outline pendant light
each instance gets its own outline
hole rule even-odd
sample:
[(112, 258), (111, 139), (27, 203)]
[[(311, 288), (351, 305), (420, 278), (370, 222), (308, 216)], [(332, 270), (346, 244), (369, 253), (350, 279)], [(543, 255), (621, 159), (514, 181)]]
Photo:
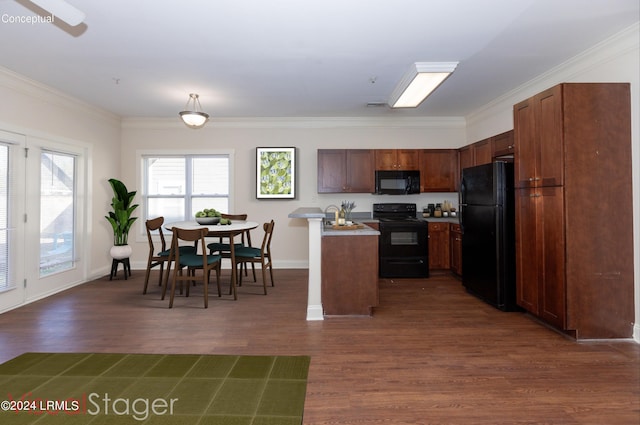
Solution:
[(199, 99), (199, 95), (197, 94), (191, 93), (188, 100), (184, 111), (178, 112), (185, 125), (193, 129), (197, 129), (202, 128), (207, 121), (209, 117), (208, 113), (203, 112)]

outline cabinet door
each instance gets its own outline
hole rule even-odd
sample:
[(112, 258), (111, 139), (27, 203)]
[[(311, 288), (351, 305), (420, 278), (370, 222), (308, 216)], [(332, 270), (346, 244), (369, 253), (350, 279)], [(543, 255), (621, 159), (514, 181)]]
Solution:
[(377, 149), (375, 152), (375, 170), (418, 170), (419, 168), (418, 150), (414, 149)]
[(516, 295), (518, 305), (535, 315), (539, 315), (539, 296), (542, 273), (539, 266), (542, 253), (542, 242), (538, 240), (537, 231), (537, 209), (538, 199), (534, 190), (530, 189), (519, 189), (515, 191), (516, 257)]
[(398, 169), (403, 170), (419, 170), (419, 150), (413, 149), (396, 149), (396, 158)]
[(346, 176), (346, 150), (340, 149), (321, 149), (317, 151), (317, 193), (339, 193), (345, 190), (347, 181)]
[(396, 151), (393, 149), (375, 149), (375, 170), (397, 170), (396, 155)]
[(450, 224), (450, 268), (453, 273), (459, 276), (463, 275), (462, 274), (462, 235), (461, 228), (459, 224)]
[(474, 152), (472, 145), (468, 145), (459, 149), (459, 172), (461, 173), (463, 169), (474, 166), (475, 161)]
[(449, 248), (449, 231), (448, 229), (449, 223), (439, 223), (429, 222), (428, 225), (429, 237), (429, 269), (450, 269)]
[(492, 162), (492, 148), (491, 139), (486, 139), (475, 143), (474, 142), (473, 147), (475, 152), (475, 156), (474, 165), (478, 165), (487, 164)]
[(507, 155), (513, 155), (514, 151), (514, 134), (513, 130), (508, 131), (492, 137), (492, 149), (494, 158)]
[(563, 187), (544, 187), (536, 189), (538, 206), (537, 213), (537, 220), (540, 229), (538, 238), (542, 245), (541, 265), (543, 274), (540, 298), (540, 316), (549, 323), (561, 329), (566, 329), (566, 292), (565, 269), (565, 253), (563, 191)]
[(536, 146), (535, 118), (533, 100), (529, 99), (519, 103), (514, 106), (514, 182), (516, 188), (525, 188), (534, 186), (534, 179), (536, 176), (536, 164), (538, 160), (539, 151)]
[(563, 196), (562, 187), (543, 187), (516, 190), (516, 278), (517, 302), (522, 307), (560, 329), (564, 329), (566, 324), (566, 287), (564, 273), (565, 256), (564, 251)]
[(458, 187), (458, 154), (456, 150), (452, 149), (432, 149), (430, 150), (421, 150), (419, 154), (419, 166), (421, 182), (421, 192), (456, 192)]
[(536, 128), (537, 138), (536, 142), (539, 146), (539, 162), (537, 165), (536, 182), (536, 186), (558, 186), (563, 184), (563, 162), (564, 154), (563, 143), (562, 86), (557, 86), (539, 94), (535, 98), (537, 103), (536, 114)]
[(346, 191), (353, 193), (374, 193), (375, 187), (374, 151), (369, 149), (356, 149), (354, 150), (347, 150), (346, 155)]

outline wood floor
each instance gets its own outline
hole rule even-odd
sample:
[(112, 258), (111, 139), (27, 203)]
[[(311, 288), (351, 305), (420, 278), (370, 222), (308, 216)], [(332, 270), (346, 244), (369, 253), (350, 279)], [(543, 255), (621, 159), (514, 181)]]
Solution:
[(177, 297), (173, 309), (167, 309), (167, 301), (160, 301), (159, 288), (154, 284), (146, 295), (142, 295), (143, 271), (134, 270), (133, 279), (109, 281), (107, 277), (0, 315), (0, 363), (28, 351), (304, 355), (312, 356), (306, 399), (304, 425), (335, 424), (635, 424), (640, 424), (640, 345), (630, 341), (576, 342), (545, 328), (524, 313), (503, 313), (466, 294), (458, 280), (445, 275), (424, 279), (380, 280), (380, 304), (373, 317), (330, 318), (320, 322), (306, 322), (307, 270), (274, 270), (276, 286), (264, 297), (261, 285), (245, 283), (238, 291), (238, 302), (227, 296), (211, 296), (208, 309), (204, 310), (200, 287), (193, 289), (189, 298)]

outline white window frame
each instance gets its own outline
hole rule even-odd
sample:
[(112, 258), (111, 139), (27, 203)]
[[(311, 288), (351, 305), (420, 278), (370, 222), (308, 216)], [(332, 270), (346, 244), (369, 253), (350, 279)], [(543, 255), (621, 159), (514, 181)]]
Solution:
[[(136, 171), (137, 181), (136, 187), (141, 188), (138, 194), (136, 203), (140, 203), (140, 212), (137, 216), (139, 217), (137, 221), (136, 242), (147, 242), (145, 224), (147, 213), (144, 200), (147, 194), (142, 191), (146, 190), (145, 181), (146, 171), (143, 166), (145, 157), (154, 156), (182, 157), (191, 156), (203, 156), (224, 155), (228, 156), (229, 164), (229, 192), (228, 199), (229, 211), (234, 211), (234, 176), (235, 150), (217, 149), (187, 150), (180, 149), (165, 149), (161, 150), (140, 150), (136, 151)], [(191, 194), (187, 192), (184, 196), (189, 198)]]

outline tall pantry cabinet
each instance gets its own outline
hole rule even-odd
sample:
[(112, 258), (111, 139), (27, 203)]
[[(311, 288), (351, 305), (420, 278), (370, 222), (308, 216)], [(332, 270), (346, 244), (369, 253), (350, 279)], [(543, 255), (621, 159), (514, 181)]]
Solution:
[(517, 299), (520, 306), (549, 324), (578, 339), (613, 338), (631, 337), (634, 314), (632, 215), (630, 91), (628, 83), (564, 83), (514, 105), (516, 216)]

